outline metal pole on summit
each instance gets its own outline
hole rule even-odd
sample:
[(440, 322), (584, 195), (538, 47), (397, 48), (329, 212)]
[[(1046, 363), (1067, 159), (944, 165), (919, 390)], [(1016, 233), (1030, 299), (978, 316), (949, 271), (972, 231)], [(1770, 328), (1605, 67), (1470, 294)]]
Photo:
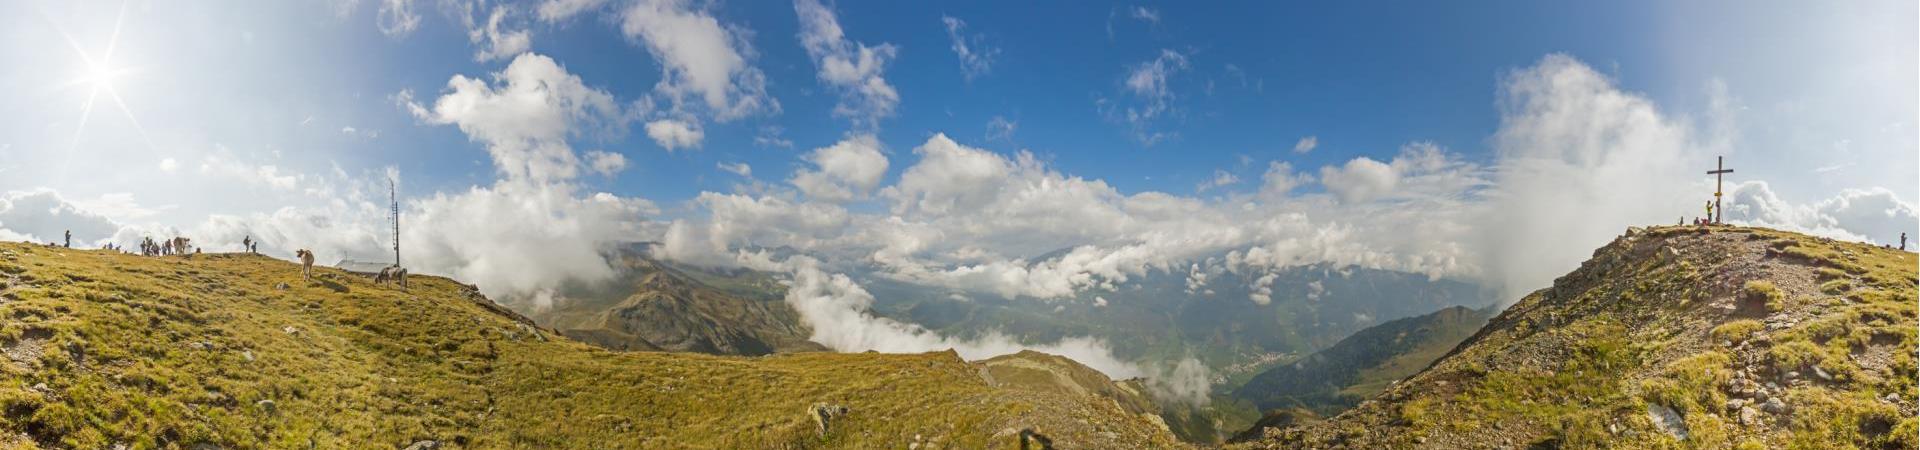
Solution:
[(390, 191), (390, 214), (392, 219), (393, 231), (392, 237), (394, 254), (395, 254), (394, 267), (400, 267), (401, 262), (400, 257), (400, 215), (397, 200), (397, 189), (396, 184), (393, 178), (389, 177)]

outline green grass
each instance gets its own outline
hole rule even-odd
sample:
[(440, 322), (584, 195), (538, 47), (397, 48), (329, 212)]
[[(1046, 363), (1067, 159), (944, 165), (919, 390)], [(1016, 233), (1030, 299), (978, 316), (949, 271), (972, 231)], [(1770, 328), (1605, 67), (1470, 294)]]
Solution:
[(1747, 340), (1755, 333), (1764, 329), (1764, 325), (1760, 321), (1749, 319), (1743, 319), (1728, 322), (1714, 328), (1711, 333), (1716, 340), (1728, 341), (1734, 344), (1738, 344)]
[[(302, 282), (296, 265), (259, 256), (229, 255), (153, 258), (15, 244), (0, 246), (0, 346), (44, 349), (43, 357), (25, 364), (0, 358), (0, 436), (22, 433), (48, 446), (74, 448), (187, 448), (204, 443), (229, 448), (396, 448), (428, 438), (456, 448), (731, 448), (902, 447), (915, 435), (945, 436), (950, 446), (985, 447), (1001, 429), (1029, 423), (1096, 423), (1147, 446), (1173, 446), (1169, 436), (1109, 403), (1045, 392), (1000, 390), (987, 386), (975, 368), (950, 353), (903, 355), (813, 353), (754, 358), (602, 350), (527, 326), (470, 298), (464, 286), (445, 278), (416, 276), (410, 293), (374, 286), (367, 279), (321, 268), (314, 282)], [(826, 437), (817, 437), (804, 410), (816, 401), (845, 405), (853, 410)]]
[(1759, 302), (1765, 305), (1768, 311), (1777, 312), (1784, 308), (1783, 295), (1771, 281), (1763, 280), (1751, 280), (1744, 285), (1743, 292), (1749, 301)]

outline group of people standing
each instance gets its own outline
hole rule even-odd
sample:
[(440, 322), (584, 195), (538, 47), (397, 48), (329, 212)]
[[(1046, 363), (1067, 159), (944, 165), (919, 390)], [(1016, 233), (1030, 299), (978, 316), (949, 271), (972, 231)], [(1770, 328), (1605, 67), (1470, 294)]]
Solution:
[(156, 242), (150, 237), (146, 237), (140, 244), (140, 254), (144, 256), (160, 256), (181, 254), (200, 253), (200, 248), (191, 246), (189, 238), (177, 237)]

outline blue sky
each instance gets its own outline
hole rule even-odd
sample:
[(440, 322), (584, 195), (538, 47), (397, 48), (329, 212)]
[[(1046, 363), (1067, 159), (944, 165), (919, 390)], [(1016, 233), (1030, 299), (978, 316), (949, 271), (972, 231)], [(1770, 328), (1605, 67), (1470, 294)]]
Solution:
[[(87, 243), (125, 242), (156, 233), (195, 234), (215, 246), (258, 234), (277, 250), (316, 246), (323, 258), (379, 254), (385, 176), (402, 178), (408, 214), (424, 217), (422, 270), (477, 279), (499, 291), (532, 296), (564, 280), (606, 271), (595, 252), (623, 240), (666, 241), (689, 261), (745, 265), (752, 248), (786, 245), (940, 288), (1043, 297), (1100, 288), (1098, 281), (1235, 253), (1264, 267), (1333, 261), (1472, 280), (1515, 290), (1537, 284), (1627, 225), (1662, 223), (1697, 211), (1713, 155), (1730, 157), (1730, 220), (1878, 242), (1911, 228), (1920, 170), (1916, 141), (1916, 6), (1911, 2), (1314, 3), (746, 2), (571, 0), (488, 2), (405, 0), (174, 3), (133, 0), (124, 2), (14, 2), (0, 8), (0, 187), (0, 237), (39, 239), (78, 226)], [(525, 256), (460, 250), (457, 240), (529, 237), (518, 249), (559, 261), (591, 261), (566, 272), (521, 274), (490, 258)], [(1092, 267), (1042, 267), (1016, 263), (1029, 256), (1084, 246)], [(1528, 245), (1552, 247), (1542, 265), (1512, 251), (1503, 226), (1528, 225)], [(699, 133), (668, 136), (669, 124)]]

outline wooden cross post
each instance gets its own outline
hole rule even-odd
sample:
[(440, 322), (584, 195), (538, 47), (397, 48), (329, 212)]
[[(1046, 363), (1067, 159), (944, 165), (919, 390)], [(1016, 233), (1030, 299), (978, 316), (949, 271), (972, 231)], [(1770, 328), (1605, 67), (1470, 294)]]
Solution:
[(1714, 217), (1710, 218), (1714, 224), (1720, 224), (1723, 213), (1721, 208), (1722, 186), (1723, 178), (1724, 174), (1733, 173), (1734, 170), (1724, 168), (1724, 157), (1717, 157), (1717, 170), (1708, 171), (1707, 174), (1716, 175), (1716, 187), (1714, 203)]

